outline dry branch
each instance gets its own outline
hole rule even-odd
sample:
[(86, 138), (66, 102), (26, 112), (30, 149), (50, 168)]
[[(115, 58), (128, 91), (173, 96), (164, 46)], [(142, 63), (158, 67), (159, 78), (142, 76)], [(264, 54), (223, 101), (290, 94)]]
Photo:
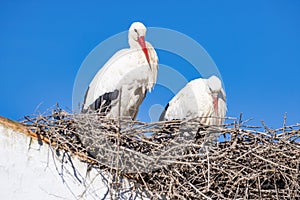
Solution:
[[(116, 189), (120, 189), (120, 183), (125, 176), (131, 183), (133, 191), (146, 194), (154, 199), (241, 199), (298, 199), (300, 194), (300, 125), (286, 126), (286, 116), (283, 127), (278, 129), (270, 129), (263, 122), (264, 130), (258, 130), (257, 127), (246, 126), (242, 120), (232, 121), (228, 124), (221, 127), (212, 126), (208, 127), (200, 124), (198, 119), (183, 121), (178, 120), (163, 122), (148, 123), (133, 121), (126, 119), (108, 119), (95, 113), (81, 114), (69, 114), (56, 106), (49, 115), (26, 117), (23, 123), (42, 138), (47, 138), (52, 147), (61, 149), (77, 155), (84, 161), (100, 169), (110, 172), (114, 178), (110, 184)], [(212, 142), (210, 136), (215, 134), (219, 134), (223, 141), (216, 143)]]

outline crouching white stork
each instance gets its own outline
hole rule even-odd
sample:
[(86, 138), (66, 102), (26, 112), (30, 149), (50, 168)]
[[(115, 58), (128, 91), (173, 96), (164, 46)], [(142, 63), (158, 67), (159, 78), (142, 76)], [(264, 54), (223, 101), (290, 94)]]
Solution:
[[(227, 110), (226, 103), (226, 95), (221, 83), (220, 79), (215, 76), (211, 76), (210, 78), (206, 79), (200, 78), (194, 80), (190, 82), (182, 89), (177, 93), (167, 105), (162, 113), (160, 117), (160, 121), (164, 120), (181, 119), (188, 119), (199, 118), (201, 125), (220, 125), (224, 123), (224, 118)], [(208, 128), (200, 127), (197, 131), (195, 138), (201, 137), (203, 129), (204, 131), (205, 129), (203, 147), (199, 149), (199, 154), (202, 155), (207, 154), (209, 149), (211, 145), (217, 142), (217, 138), (219, 137), (219, 133), (214, 128), (206, 127)], [(189, 132), (192, 133), (193, 131)]]
[(207, 125), (220, 125), (224, 123), (224, 118), (227, 110), (226, 101), (226, 95), (221, 82), (219, 78), (215, 76), (212, 76), (207, 79), (199, 78), (194, 80), (190, 82), (174, 96), (170, 102), (168, 103), (160, 117), (160, 120), (185, 119), (190, 119), (199, 117), (202, 124)]
[(84, 113), (90, 110), (92, 111), (96, 111), (108, 117), (128, 117), (135, 119), (137, 115), (139, 107), (145, 97), (147, 90), (151, 91), (151, 90), (156, 82), (158, 66), (158, 58), (156, 52), (150, 43), (145, 42), (146, 28), (141, 22), (134, 22), (129, 29), (128, 37), (128, 41), (130, 48), (121, 50), (114, 54), (107, 62), (97, 73), (90, 84), (85, 96), (82, 112)]

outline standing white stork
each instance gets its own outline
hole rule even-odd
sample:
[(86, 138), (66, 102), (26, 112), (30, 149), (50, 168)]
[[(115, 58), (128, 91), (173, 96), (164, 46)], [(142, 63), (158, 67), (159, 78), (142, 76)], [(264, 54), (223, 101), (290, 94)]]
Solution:
[(85, 96), (82, 112), (86, 112), (90, 110), (99, 112), (108, 117), (130, 117), (135, 120), (140, 105), (145, 97), (147, 90), (151, 91), (151, 90), (156, 82), (158, 66), (158, 58), (156, 52), (150, 43), (145, 42), (146, 28), (141, 22), (135, 22), (129, 27), (128, 37), (128, 41), (130, 48), (121, 50), (115, 53), (97, 73), (90, 84)]
[(179, 91), (177, 95), (173, 97), (171, 101), (168, 103), (160, 117), (160, 120), (185, 119), (190, 119), (200, 117), (200, 122), (205, 125), (220, 125), (224, 123), (224, 118), (227, 110), (226, 101), (226, 95), (221, 82), (219, 78), (213, 75), (207, 79), (199, 78), (192, 81), (187, 84), (184, 88)]

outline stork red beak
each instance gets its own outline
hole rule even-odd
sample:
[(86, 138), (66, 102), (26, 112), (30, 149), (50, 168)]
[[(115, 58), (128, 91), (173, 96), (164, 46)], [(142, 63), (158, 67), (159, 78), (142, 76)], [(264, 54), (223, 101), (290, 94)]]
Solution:
[(151, 69), (150, 61), (149, 52), (148, 54), (148, 49), (147, 49), (145, 41), (144, 36), (140, 36), (138, 39), (138, 42), (142, 49), (145, 55), (147, 60), (150, 67)]
[(216, 117), (219, 117), (218, 112), (218, 96), (213, 96), (213, 100), (214, 110)]

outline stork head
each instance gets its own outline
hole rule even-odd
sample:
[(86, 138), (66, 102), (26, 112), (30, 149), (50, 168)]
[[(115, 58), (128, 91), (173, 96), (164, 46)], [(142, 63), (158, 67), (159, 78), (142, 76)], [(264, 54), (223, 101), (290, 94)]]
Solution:
[(148, 63), (150, 67), (150, 59), (147, 47), (146, 46), (145, 37), (147, 29), (146, 28), (141, 22), (133, 22), (129, 29), (128, 38), (129, 44), (131, 48), (141, 48), (144, 53), (148, 62)]
[(222, 88), (222, 84), (220, 79), (214, 75), (212, 76), (207, 79), (208, 85), (212, 94), (214, 93), (218, 93), (221, 89)]
[(225, 100), (226, 97), (224, 89), (223, 90), (221, 80), (217, 77), (213, 75), (207, 79), (208, 86), (210, 90), (212, 96), (214, 108), (214, 111), (217, 118), (218, 116), (218, 102), (219, 98), (221, 98)]

